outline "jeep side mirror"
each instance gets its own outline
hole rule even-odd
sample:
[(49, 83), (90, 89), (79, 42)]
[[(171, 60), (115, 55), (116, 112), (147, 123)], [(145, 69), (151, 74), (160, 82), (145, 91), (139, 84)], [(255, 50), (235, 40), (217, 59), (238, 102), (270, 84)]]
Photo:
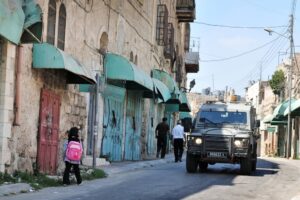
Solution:
[(260, 127), (260, 120), (255, 120), (255, 127), (258, 128)]

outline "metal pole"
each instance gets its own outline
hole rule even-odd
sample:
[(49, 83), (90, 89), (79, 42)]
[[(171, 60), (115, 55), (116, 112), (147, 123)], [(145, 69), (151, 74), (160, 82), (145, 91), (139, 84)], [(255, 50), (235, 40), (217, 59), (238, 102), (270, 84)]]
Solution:
[(99, 95), (99, 88), (100, 80), (98, 72), (96, 75), (96, 83), (94, 92), (95, 92), (94, 110), (94, 118), (93, 141), (93, 168), (97, 167), (96, 166), (96, 151), (98, 131), (98, 121), (99, 123), (98, 109), (99, 101), (98, 103)]
[(293, 60), (293, 14), (291, 14), (290, 17), (290, 25), (289, 29), (290, 33), (290, 62), (291, 62), (289, 67), (288, 70), (288, 95), (289, 99), (288, 108), (288, 123), (287, 140), (287, 149), (286, 156), (288, 159), (291, 155), (291, 102), (292, 84), (292, 78)]

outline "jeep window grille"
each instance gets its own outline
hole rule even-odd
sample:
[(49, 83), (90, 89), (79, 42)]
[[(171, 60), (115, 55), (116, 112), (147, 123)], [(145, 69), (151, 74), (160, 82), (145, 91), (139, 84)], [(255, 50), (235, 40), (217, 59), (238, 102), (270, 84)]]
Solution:
[(185, 51), (189, 51), (190, 45), (190, 25), (191, 24), (187, 23), (185, 25), (186, 30), (185, 28), (185, 36), (184, 47)]
[(156, 38), (158, 45), (163, 46), (167, 43), (168, 25), (168, 12), (167, 8), (165, 4), (159, 4), (157, 7), (157, 21), (156, 34)]
[(173, 25), (172, 23), (168, 23), (167, 42), (164, 48), (164, 56), (169, 59), (173, 59), (174, 47), (174, 30)]

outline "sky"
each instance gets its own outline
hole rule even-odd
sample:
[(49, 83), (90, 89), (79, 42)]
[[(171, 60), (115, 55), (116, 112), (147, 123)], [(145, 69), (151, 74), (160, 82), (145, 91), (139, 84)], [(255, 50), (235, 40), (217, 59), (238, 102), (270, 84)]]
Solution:
[[(249, 81), (258, 81), (261, 76), (262, 81), (271, 79), (277, 65), (289, 56), (289, 49), (290, 45), (288, 37), (289, 35), (288, 29), (289, 21), (292, 9), (292, 0), (195, 0), (196, 4), (196, 20), (191, 25), (191, 29), (190, 48), (194, 51), (199, 51), (200, 56), (199, 73), (188, 73), (188, 83), (195, 78), (196, 84), (190, 92), (202, 92), (202, 89), (209, 87), (213, 90), (217, 90), (234, 89), (236, 94), (243, 96), (245, 95), (245, 88), (249, 85)], [(300, 0), (297, 1), (294, 18), (294, 36), (295, 52), (300, 52)], [(274, 31), (271, 35), (264, 28), (270, 29)], [(222, 27), (223, 25), (241, 28), (232, 28)], [(215, 61), (215, 60), (225, 59), (224, 61)], [(231, 57), (236, 57), (232, 59), (227, 59)]]

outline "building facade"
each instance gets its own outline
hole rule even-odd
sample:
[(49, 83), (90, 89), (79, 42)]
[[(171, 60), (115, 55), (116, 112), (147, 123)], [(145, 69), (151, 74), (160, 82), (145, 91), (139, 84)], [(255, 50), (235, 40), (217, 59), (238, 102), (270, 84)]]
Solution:
[[(52, 174), (59, 173), (63, 167), (62, 156), (63, 152), (62, 145), (67, 130), (73, 126), (79, 126), (81, 131), (81, 139), (84, 145), (84, 154), (83, 163), (87, 165), (97, 164), (105, 164), (105, 160), (113, 161), (138, 160), (153, 157), (156, 151), (155, 127), (163, 116), (167, 116), (171, 127), (178, 118), (180, 111), (191, 111), (182, 87), (186, 85), (186, 74), (197, 72), (200, 65), (184, 62), (189, 49), (189, 23), (195, 19), (195, 1), (167, 0), (160, 1), (126, 0), (99, 1), (93, 0), (70, 1), (64, 0), (39, 0), (35, 1), (5, 0), (0, 6), (2, 10), (23, 13), (24, 17), (18, 21), (12, 21), (20, 31), (18, 36), (11, 38), (5, 23), (0, 23), (1, 90), (0, 131), (0, 171), (12, 172), (16, 170), (32, 171), (37, 170), (43, 173)], [(34, 11), (37, 20), (32, 25), (29, 13)]]

